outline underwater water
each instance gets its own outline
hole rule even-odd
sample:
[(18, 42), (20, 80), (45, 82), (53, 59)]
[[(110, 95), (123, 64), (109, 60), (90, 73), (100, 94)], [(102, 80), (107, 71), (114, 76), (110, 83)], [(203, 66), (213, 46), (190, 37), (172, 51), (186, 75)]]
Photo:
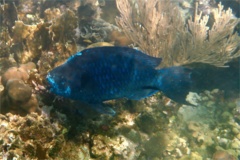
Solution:
[(0, 0), (0, 149), (0, 160), (17, 159), (22, 160), (38, 159), (101, 160), (240, 160), (240, 155), (240, 25), (238, 0), (215, 2), (203, 0), (196, 1), (144, 0), (6, 0)]

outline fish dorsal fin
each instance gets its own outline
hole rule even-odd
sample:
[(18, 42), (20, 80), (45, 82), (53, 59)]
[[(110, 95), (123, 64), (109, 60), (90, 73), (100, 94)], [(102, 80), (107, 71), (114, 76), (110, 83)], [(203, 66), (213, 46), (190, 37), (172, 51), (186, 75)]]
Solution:
[(104, 56), (106, 54), (113, 54), (123, 56), (121, 57), (125, 56), (128, 58), (134, 56), (134, 60), (136, 60), (140, 65), (147, 66), (154, 68), (158, 67), (160, 64), (162, 60), (162, 58), (159, 58), (150, 56), (139, 50), (127, 47), (113, 46), (106, 46), (102, 47), (98, 47), (86, 49), (80, 52), (78, 52), (67, 60), (70, 61), (76, 57), (81, 57), (82, 60), (84, 56), (93, 55), (100, 55)]
[(160, 64), (162, 60), (162, 58), (153, 57), (148, 55), (140, 50), (133, 48), (117, 46), (106, 46), (102, 47), (98, 47), (87, 49), (83, 51), (82, 52), (83, 56), (85, 54), (93, 53), (91, 54), (102, 53), (107, 53), (114, 54), (112, 53), (123, 56), (127, 56), (129, 58), (133, 56), (134, 54), (134, 59), (138, 61), (142, 65), (146, 66), (146, 65), (151, 67), (154, 68), (158, 67)]

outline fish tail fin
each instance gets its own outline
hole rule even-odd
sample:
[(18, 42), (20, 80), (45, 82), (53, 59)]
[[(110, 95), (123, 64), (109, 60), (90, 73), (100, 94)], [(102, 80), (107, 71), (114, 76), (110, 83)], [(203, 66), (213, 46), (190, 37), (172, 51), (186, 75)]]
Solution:
[(177, 66), (179, 67), (174, 67), (164, 68), (157, 71), (159, 71), (158, 86), (159, 90), (163, 92), (166, 96), (175, 101), (180, 103), (187, 104), (188, 104), (186, 101), (186, 97), (191, 89), (192, 83), (192, 76), (191, 78), (192, 71), (191, 69), (184, 67)]

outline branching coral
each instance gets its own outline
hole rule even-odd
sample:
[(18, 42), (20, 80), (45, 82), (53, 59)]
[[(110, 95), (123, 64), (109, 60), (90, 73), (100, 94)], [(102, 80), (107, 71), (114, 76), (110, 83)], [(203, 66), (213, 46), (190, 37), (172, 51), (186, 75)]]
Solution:
[(209, 27), (209, 15), (202, 16), (202, 13), (195, 13), (193, 20), (191, 17), (186, 25), (181, 17), (177, 7), (169, 1), (164, 1), (164, 3), (158, 0), (153, 0), (147, 1), (143, 0), (139, 0), (133, 3), (128, 0), (117, 0), (117, 6), (121, 15), (115, 19), (118, 25), (133, 42), (142, 50), (153, 56), (162, 57), (163, 59), (162, 66), (182, 65), (197, 62), (208, 63), (220, 67), (222, 66), (232, 59), (240, 56), (239, 46), (240, 42), (239, 36), (233, 32), (234, 28), (238, 23), (239, 19), (231, 19), (232, 13), (231, 9), (223, 10), (223, 7), (220, 3), (217, 8), (213, 10), (214, 21), (213, 25)]
[(231, 9), (226, 10), (228, 11), (223, 10), (223, 5), (219, 4), (217, 9), (213, 9), (214, 22), (210, 29), (207, 25), (209, 22), (209, 16), (206, 15), (202, 17), (201, 13), (195, 15), (193, 22), (192, 19), (188, 20), (187, 30), (184, 32), (182, 37), (177, 49), (179, 52), (177, 53), (181, 55), (180, 57), (176, 56), (180, 59), (173, 60), (179, 63), (186, 64), (190, 62), (197, 62), (208, 63), (217, 66), (221, 67), (222, 66), (232, 59), (240, 56), (239, 43), (240, 45), (240, 38), (237, 34), (233, 32), (235, 26), (238, 24), (239, 20), (235, 19), (231, 19), (232, 15)]
[(119, 1), (121, 0), (117, 1), (117, 6), (122, 16), (116, 18), (116, 22), (123, 30), (127, 36), (143, 50), (149, 54), (154, 56), (158, 56), (173, 47), (171, 45), (175, 43), (176, 37), (176, 30), (182, 30), (184, 25), (179, 16), (177, 8), (172, 5), (168, 0), (165, 4), (157, 0), (148, 1), (142, 0), (136, 1), (136, 8), (132, 7), (135, 4), (131, 4), (128, 0)]

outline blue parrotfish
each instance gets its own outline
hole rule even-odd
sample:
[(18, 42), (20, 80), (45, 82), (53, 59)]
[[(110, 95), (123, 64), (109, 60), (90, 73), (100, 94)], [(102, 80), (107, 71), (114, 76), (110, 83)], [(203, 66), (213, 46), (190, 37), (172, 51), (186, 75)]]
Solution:
[(55, 68), (47, 74), (46, 78), (51, 92), (57, 95), (87, 103), (94, 107), (99, 111), (104, 113), (105, 111), (114, 114), (114, 111), (106, 111), (106, 108), (101, 107), (102, 102), (113, 99), (126, 98), (132, 100), (140, 100), (150, 96), (160, 91), (164, 93), (169, 98), (177, 102), (183, 103), (185, 102), (185, 98), (191, 86), (191, 70), (185, 67), (178, 66), (158, 69), (157, 67), (159, 66), (162, 60), (161, 58), (152, 57), (139, 50), (126, 47), (113, 47), (99, 47), (86, 49), (75, 54), (68, 58), (65, 63)]

